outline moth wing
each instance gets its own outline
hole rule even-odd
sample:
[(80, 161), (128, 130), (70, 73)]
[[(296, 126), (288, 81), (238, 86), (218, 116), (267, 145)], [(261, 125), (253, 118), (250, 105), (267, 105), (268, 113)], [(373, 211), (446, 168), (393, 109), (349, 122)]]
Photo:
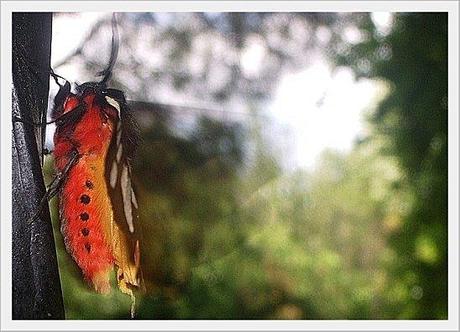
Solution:
[[(116, 127), (107, 158), (106, 165), (106, 176), (109, 194), (112, 203), (113, 211), (113, 219), (110, 226), (110, 236), (115, 263), (117, 266), (117, 274), (118, 286), (122, 292), (132, 295), (132, 287), (144, 288), (143, 280), (140, 262), (140, 238), (141, 232), (138, 225), (138, 205), (132, 182), (130, 159), (133, 152), (133, 148), (131, 142), (133, 138), (129, 132), (129, 124), (122, 119), (117, 121)], [(128, 110), (121, 111), (116, 107), (119, 112), (120, 116)]]
[(123, 163), (120, 165), (119, 178), (115, 187), (116, 193), (113, 198), (112, 203), (115, 199), (114, 210), (114, 221), (112, 225), (112, 247), (116, 263), (118, 267), (117, 274), (118, 283), (121, 290), (124, 291), (128, 285), (140, 287), (143, 283), (140, 262), (140, 231), (138, 223), (138, 209), (137, 200), (132, 185), (129, 164)]

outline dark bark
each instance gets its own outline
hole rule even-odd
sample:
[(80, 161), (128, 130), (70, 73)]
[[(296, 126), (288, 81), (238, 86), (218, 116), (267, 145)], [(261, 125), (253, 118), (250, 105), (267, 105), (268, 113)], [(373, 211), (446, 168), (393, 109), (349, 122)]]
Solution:
[[(45, 193), (45, 189), (41, 165), (41, 155), (44, 139), (44, 127), (36, 127), (22, 122), (14, 122), (12, 146), (13, 218), (12, 272), (13, 288), (13, 319), (64, 319), (64, 310), (53, 233), (48, 204), (42, 211), (37, 219), (32, 222), (28, 221), (39, 208), (40, 201)], [(52, 13), (13, 13), (13, 20), (13, 115), (29, 121), (42, 122), (46, 119), (46, 112), (48, 100), (51, 41), (51, 33)]]

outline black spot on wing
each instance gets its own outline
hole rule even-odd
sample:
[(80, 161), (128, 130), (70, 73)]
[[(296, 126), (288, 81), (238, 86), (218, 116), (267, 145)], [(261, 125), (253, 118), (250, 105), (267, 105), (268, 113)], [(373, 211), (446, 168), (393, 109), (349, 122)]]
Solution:
[(86, 205), (90, 203), (91, 200), (89, 196), (85, 194), (80, 197), (80, 201), (81, 203)]

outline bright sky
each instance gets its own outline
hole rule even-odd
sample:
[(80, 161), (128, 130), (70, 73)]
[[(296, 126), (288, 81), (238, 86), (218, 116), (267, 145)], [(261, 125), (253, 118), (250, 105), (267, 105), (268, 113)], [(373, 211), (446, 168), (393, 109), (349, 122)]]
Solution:
[[(364, 117), (364, 112), (373, 106), (381, 93), (381, 86), (372, 81), (366, 80), (355, 81), (352, 72), (346, 68), (342, 68), (334, 72), (321, 56), (317, 56), (311, 65), (304, 70), (294, 73), (286, 74), (278, 83), (278, 87), (272, 103), (268, 108), (269, 116), (276, 120), (279, 124), (288, 130), (293, 139), (293, 145), (289, 149), (290, 156), (288, 164), (290, 168), (300, 168), (312, 169), (323, 149), (330, 148), (345, 152), (350, 150), (356, 137), (364, 133), (365, 128)], [(88, 31), (93, 25), (105, 13), (85, 13), (84, 20), (81, 15), (67, 16), (62, 20), (58, 15), (53, 22), (52, 64), (57, 63), (77, 47)], [(251, 53), (242, 57), (243, 70), (252, 75), (251, 70), (257, 72), (263, 51), (258, 40), (253, 40), (251, 47)], [(388, 33), (392, 20), (391, 13), (372, 13), (372, 19), (383, 34)], [(72, 81), (81, 81), (85, 79), (78, 76), (78, 68), (70, 66), (59, 67), (59, 73)], [(52, 137), (51, 130), (48, 138)]]
[(324, 149), (330, 148), (345, 152), (350, 150), (356, 137), (365, 132), (364, 113), (374, 102), (380, 93), (379, 87), (375, 82), (368, 80), (355, 81), (353, 74), (348, 68), (341, 68), (333, 73), (331, 68), (322, 59), (318, 59), (307, 69), (298, 73), (286, 75), (281, 81), (270, 109), (271, 115), (281, 123), (289, 128), (294, 137), (294, 145), (291, 149), (293, 154), (289, 163), (295, 166), (309, 169), (313, 168), (319, 156)]
[[(288, 74), (281, 79), (272, 104), (269, 108), (270, 115), (288, 128), (293, 137), (293, 146), (289, 148), (290, 158), (287, 167), (313, 169), (322, 151), (330, 149), (346, 152), (351, 149), (356, 138), (365, 133), (366, 126), (364, 117), (366, 112), (375, 106), (377, 102), (384, 92), (384, 85), (374, 81), (362, 79), (356, 82), (351, 70), (344, 67), (334, 72), (322, 56), (318, 56), (308, 68), (297, 73)], [(385, 35), (390, 32), (393, 16), (388, 12), (373, 12), (371, 17), (381, 35)], [(350, 31), (350, 38), (354, 37), (354, 31)]]

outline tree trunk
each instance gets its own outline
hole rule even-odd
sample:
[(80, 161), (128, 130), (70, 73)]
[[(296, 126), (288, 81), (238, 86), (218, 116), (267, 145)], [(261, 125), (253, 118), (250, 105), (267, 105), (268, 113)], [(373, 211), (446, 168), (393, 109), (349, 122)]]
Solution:
[[(48, 204), (43, 210), (34, 222), (27, 222), (39, 208), (40, 201), (45, 192), (41, 163), (41, 158), (44, 139), (44, 127), (37, 127), (21, 122), (14, 122), (12, 148), (13, 235), (12, 239), (13, 319), (64, 319), (64, 310), (53, 233)], [(26, 120), (37, 122), (45, 122), (48, 101), (52, 13), (13, 13), (13, 115)]]

